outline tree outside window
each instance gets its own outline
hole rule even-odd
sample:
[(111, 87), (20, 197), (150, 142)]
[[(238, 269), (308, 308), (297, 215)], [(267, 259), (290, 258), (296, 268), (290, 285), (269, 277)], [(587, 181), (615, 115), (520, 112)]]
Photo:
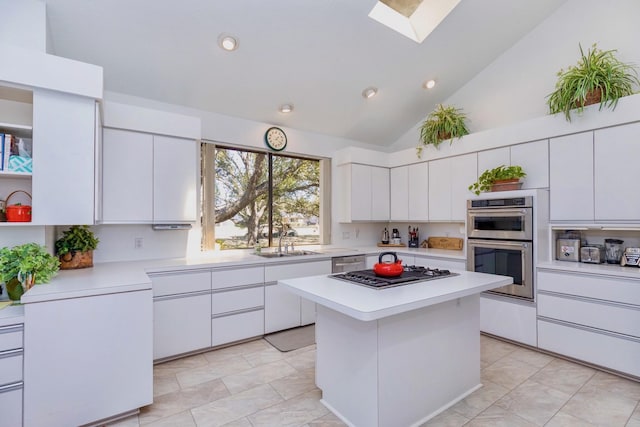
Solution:
[(216, 146), (213, 150), (203, 150), (205, 156), (211, 156), (213, 161), (204, 161), (203, 174), (205, 185), (213, 183), (213, 204), (205, 191), (203, 214), (207, 217), (203, 224), (214, 224), (213, 228), (204, 226), (205, 241), (210, 240), (214, 234), (216, 246), (222, 249), (253, 248), (258, 242), (261, 246), (277, 246), (281, 237), (297, 245), (321, 244), (320, 231), (320, 160)]

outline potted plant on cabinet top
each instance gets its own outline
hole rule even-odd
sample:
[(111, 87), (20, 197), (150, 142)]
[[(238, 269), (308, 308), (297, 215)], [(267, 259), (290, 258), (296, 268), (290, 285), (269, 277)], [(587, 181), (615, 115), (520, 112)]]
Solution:
[(440, 103), (427, 117), (423, 123), (420, 130), (420, 140), (421, 144), (417, 148), (418, 157), (420, 157), (423, 146), (433, 145), (437, 148), (442, 141), (449, 139), (451, 144), (454, 138), (459, 138), (469, 133), (466, 124), (466, 116), (461, 110), (451, 106), (444, 106)]
[(571, 66), (566, 70), (560, 70), (557, 75), (556, 90), (548, 96), (548, 104), (551, 114), (563, 112), (567, 121), (571, 121), (570, 111), (577, 108), (577, 113), (582, 113), (584, 107), (596, 103), (600, 103), (600, 110), (604, 107), (615, 109), (619, 98), (634, 94), (634, 87), (640, 85), (634, 65), (621, 62), (614, 54), (615, 50), (602, 51), (594, 45), (585, 53), (580, 45), (581, 57), (576, 66)]
[(62, 236), (55, 243), (56, 254), (59, 256), (61, 269), (73, 269), (88, 268), (93, 266), (93, 250), (97, 248), (99, 241), (87, 225), (73, 225), (68, 230), (64, 231)]
[(19, 300), (22, 294), (29, 289), (35, 284), (47, 283), (59, 271), (59, 262), (57, 258), (49, 254), (45, 246), (41, 246), (36, 243), (28, 243), (11, 248), (5, 247), (0, 250), (0, 282), (4, 282), (10, 299), (15, 300)]
[(479, 177), (477, 181), (469, 186), (468, 189), (478, 195), (482, 192), (493, 191), (498, 191), (515, 190), (520, 188), (522, 184), (519, 179), (527, 175), (520, 166), (509, 166), (501, 165), (490, 170), (485, 170)]

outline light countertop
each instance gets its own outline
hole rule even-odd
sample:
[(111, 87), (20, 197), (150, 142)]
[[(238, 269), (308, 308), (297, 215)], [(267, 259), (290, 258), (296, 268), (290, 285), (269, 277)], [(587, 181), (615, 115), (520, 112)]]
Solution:
[[(143, 260), (124, 262), (95, 263), (93, 268), (60, 271), (49, 283), (35, 286), (22, 296), (21, 302), (25, 304), (59, 299), (74, 298), (140, 290), (151, 289), (151, 281), (148, 274), (197, 269), (222, 268), (231, 268), (246, 265), (256, 265), (310, 262), (339, 256), (360, 255), (375, 255), (390, 248), (382, 248), (375, 246), (370, 246), (351, 248), (343, 248), (331, 246), (305, 246), (301, 249), (320, 252), (318, 254), (293, 257), (273, 258), (265, 258), (254, 254), (252, 250), (235, 250), (206, 253), (193, 257), (185, 258)], [(392, 248), (396, 252), (418, 256), (462, 260), (466, 259), (461, 251), (456, 251), (437, 249), (407, 248)]]
[(514, 283), (511, 277), (470, 272), (458, 270), (459, 275), (440, 279), (413, 283), (401, 286), (384, 289), (373, 289), (339, 280), (324, 275), (301, 278), (282, 280), (278, 282), (285, 286), (295, 294), (359, 320), (369, 321), (378, 319), (462, 297), (468, 296), (509, 284)]

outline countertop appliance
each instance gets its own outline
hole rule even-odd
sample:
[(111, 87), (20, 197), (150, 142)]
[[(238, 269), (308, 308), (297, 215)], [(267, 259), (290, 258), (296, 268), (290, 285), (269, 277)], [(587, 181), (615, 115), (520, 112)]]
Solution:
[(580, 248), (580, 261), (584, 263), (594, 263), (598, 264), (600, 263), (604, 263), (605, 259), (605, 253), (604, 246), (600, 245), (586, 245)]
[(410, 265), (412, 266), (404, 265), (403, 272), (399, 277), (382, 277), (375, 274), (373, 270), (365, 270), (353, 271), (341, 274), (335, 274), (328, 277), (375, 289), (384, 289), (419, 282), (456, 276), (459, 274), (443, 269), (435, 269), (419, 266)]
[(640, 248), (634, 247), (626, 247), (621, 259), (621, 266), (640, 266)]
[(566, 239), (560, 238), (556, 240), (556, 260), (579, 262), (580, 258), (581, 250), (580, 252), (581, 243), (580, 239)]
[(513, 278), (513, 284), (500, 287), (486, 292), (530, 300), (534, 300), (533, 269), (533, 196), (528, 196), (520, 197), (467, 200), (467, 270), (485, 273), (509, 276)]
[(332, 257), (332, 273), (340, 273), (359, 270), (366, 268), (366, 255), (357, 255), (353, 256)]

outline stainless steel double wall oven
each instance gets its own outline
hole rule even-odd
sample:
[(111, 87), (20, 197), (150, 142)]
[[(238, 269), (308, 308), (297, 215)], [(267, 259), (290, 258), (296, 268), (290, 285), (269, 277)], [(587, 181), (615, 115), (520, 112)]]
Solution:
[(509, 276), (513, 277), (513, 284), (494, 289), (487, 292), (530, 300), (534, 299), (533, 268), (533, 196), (474, 200), (467, 200), (467, 269), (471, 271)]

